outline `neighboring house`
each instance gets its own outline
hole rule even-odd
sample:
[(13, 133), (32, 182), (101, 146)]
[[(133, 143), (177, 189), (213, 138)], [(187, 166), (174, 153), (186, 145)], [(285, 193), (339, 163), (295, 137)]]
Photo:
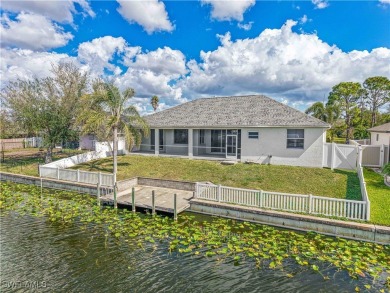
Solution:
[(368, 129), (371, 135), (371, 145), (390, 145), (390, 123), (386, 123), (386, 124), (381, 125)]
[(241, 96), (210, 98), (199, 99), (159, 112), (144, 117), (151, 127), (151, 136), (143, 139), (139, 152), (151, 152), (155, 154), (176, 155), (190, 157), (215, 158), (285, 165), (323, 167), (324, 146), (328, 124), (272, 99), (262, 95), (252, 95), (250, 96)]
[[(90, 134), (86, 135), (80, 136), (80, 149), (85, 150), (89, 150), (93, 151), (111, 153), (113, 144), (112, 142), (108, 143), (109, 142), (102, 142), (98, 141), (94, 134)], [(127, 153), (125, 140), (123, 137), (119, 137), (118, 142), (118, 154), (125, 154)]]

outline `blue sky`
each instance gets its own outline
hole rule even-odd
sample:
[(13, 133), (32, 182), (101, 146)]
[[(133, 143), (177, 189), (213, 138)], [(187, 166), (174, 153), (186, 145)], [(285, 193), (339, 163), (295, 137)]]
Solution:
[(190, 100), (202, 97), (262, 93), (302, 110), (315, 101), (324, 100), (333, 85), (343, 81), (361, 81), (370, 76), (382, 75), (390, 77), (390, 0), (372, 1), (257, 1), (251, 0), (229, 1), (208, 0), (194, 1), (108, 1), (65, 0), (61, 1), (1, 1), (1, 66), (2, 86), (15, 79), (48, 76), (53, 63), (68, 61), (74, 62), (93, 77), (102, 77), (114, 80), (120, 88), (133, 87), (137, 94), (134, 101), (142, 113), (150, 112), (149, 98), (156, 93), (160, 98), (160, 110)]

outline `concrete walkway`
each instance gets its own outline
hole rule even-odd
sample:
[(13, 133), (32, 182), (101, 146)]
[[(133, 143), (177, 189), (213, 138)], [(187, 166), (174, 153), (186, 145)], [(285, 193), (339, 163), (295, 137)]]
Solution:
[[(193, 196), (193, 192), (189, 191), (167, 188), (138, 185), (133, 188), (135, 188), (135, 204), (136, 208), (152, 209), (152, 191), (155, 190), (155, 205), (156, 211), (160, 211), (164, 212), (173, 213), (174, 211), (174, 194), (177, 194), (177, 213), (183, 212), (185, 210), (190, 207), (189, 201)], [(132, 203), (131, 188), (126, 190), (122, 191), (117, 194), (117, 201), (118, 205), (123, 205), (131, 207)], [(113, 203), (113, 193), (105, 196), (101, 197), (102, 201), (107, 202)]]

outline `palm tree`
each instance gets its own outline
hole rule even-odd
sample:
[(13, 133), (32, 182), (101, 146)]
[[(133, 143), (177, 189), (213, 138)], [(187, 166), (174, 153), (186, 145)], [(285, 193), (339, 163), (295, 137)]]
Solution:
[(113, 172), (116, 179), (117, 169), (118, 131), (124, 134), (127, 145), (130, 150), (133, 145), (138, 145), (141, 143), (142, 135), (147, 136), (149, 133), (149, 128), (145, 120), (139, 114), (134, 105), (128, 105), (129, 100), (133, 97), (135, 93), (133, 89), (129, 88), (121, 93), (118, 88), (111, 83), (103, 82), (99, 80), (94, 82), (93, 87), (93, 93), (83, 97), (83, 101), (84, 108), (78, 116), (78, 121), (82, 128), (82, 133), (95, 133), (98, 137), (109, 141), (113, 141)]
[(151, 100), (151, 104), (155, 112), (157, 110), (159, 101), (159, 99), (156, 95), (152, 97)]
[(334, 128), (335, 124), (340, 117), (341, 113), (340, 109), (337, 104), (331, 104), (327, 103), (325, 106), (322, 102), (316, 102), (308, 108), (305, 112), (305, 113), (310, 115), (321, 120), (330, 124), (331, 124), (331, 129), (329, 129), (328, 133), (331, 141), (334, 141), (333, 140), (335, 133)]
[(310, 115), (316, 118), (321, 120), (326, 121), (326, 112), (324, 104), (321, 102), (316, 102), (308, 108), (305, 112), (305, 113)]

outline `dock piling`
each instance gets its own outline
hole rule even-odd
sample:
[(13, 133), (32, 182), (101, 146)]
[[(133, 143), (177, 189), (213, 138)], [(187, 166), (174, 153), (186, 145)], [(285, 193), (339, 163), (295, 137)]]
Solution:
[(117, 187), (115, 182), (114, 187), (114, 208), (117, 209), (117, 188), (116, 190)]
[(155, 192), (153, 189), (152, 194), (152, 215), (155, 215), (156, 214), (155, 207)]
[(132, 212), (134, 213), (136, 212), (135, 201), (135, 189), (136, 188), (132, 187)]
[(178, 195), (174, 194), (174, 220), (177, 221), (177, 196)]

